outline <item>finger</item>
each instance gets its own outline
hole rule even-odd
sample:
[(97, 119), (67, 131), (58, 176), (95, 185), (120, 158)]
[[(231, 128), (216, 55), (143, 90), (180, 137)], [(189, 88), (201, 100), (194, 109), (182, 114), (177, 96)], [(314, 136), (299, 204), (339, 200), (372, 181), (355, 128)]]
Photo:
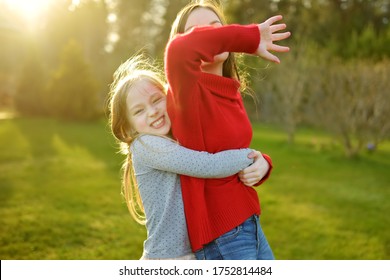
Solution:
[(283, 19), (283, 16), (281, 15), (277, 15), (275, 16), (274, 16), (266, 20), (265, 23), (269, 24), (270, 25), (274, 24), (274, 23)]
[(257, 157), (256, 157), (253, 163), (253, 164), (250, 165), (242, 170), (243, 175), (244, 174), (247, 174), (255, 171), (261, 166), (263, 158), (262, 156), (260, 157), (261, 156)]
[(248, 154), (248, 158), (250, 159), (259, 157), (261, 154), (260, 152), (256, 151), (252, 151), (252, 152)]
[(270, 48), (269, 50), (271, 51), (278, 52), (287, 52), (291, 49), (289, 47), (276, 45), (277, 44), (273, 44)]
[(261, 176), (260, 175), (258, 171), (259, 170), (255, 170), (255, 171), (248, 173), (243, 173), (240, 177), (240, 179), (244, 180), (248, 180), (257, 179)]
[(256, 182), (255, 180), (246, 180), (244, 183), (243, 181), (244, 185), (245, 185), (250, 187), (254, 185)]
[(252, 183), (252, 181), (248, 179), (240, 179), (240, 180), (243, 184), (248, 185)]
[(253, 174), (252, 173), (257, 171), (259, 167), (255, 167), (252, 165), (248, 167), (241, 172), (241, 176), (243, 176), (243, 178), (247, 178), (249, 174)]
[[(261, 57), (272, 62), (279, 63), (280, 63), (280, 61), (278, 57), (274, 55), (267, 51), (268, 52), (263, 53)], [(276, 47), (274, 47), (273, 46), (271, 50), (274, 50), (274, 48), (276, 49)], [(275, 46), (277, 46), (276, 44)]]
[(282, 23), (284, 24), (279, 24), (271, 25), (270, 28), (270, 32), (272, 33), (277, 32), (283, 30), (287, 27), (286, 24)]
[(247, 184), (248, 183), (248, 179), (246, 178), (240, 177), (240, 181), (245, 184)]
[(285, 32), (283, 33), (278, 33), (272, 34), (271, 38), (273, 42), (274, 41), (279, 41), (287, 38), (290, 37), (291, 33), (289, 32)]
[(248, 175), (250, 173), (239, 173), (239, 177), (241, 180), (245, 180), (249, 178), (247, 177), (251, 177)]

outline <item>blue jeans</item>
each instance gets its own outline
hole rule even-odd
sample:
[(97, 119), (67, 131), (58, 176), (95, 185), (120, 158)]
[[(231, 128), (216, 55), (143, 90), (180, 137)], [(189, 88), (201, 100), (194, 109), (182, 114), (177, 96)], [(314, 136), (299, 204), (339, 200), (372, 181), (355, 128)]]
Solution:
[(196, 258), (199, 260), (273, 260), (275, 259), (272, 251), (264, 234), (260, 224), (259, 217), (255, 215), (249, 218), (242, 224), (230, 231), (222, 235), (213, 241), (204, 246), (203, 248), (195, 252)]

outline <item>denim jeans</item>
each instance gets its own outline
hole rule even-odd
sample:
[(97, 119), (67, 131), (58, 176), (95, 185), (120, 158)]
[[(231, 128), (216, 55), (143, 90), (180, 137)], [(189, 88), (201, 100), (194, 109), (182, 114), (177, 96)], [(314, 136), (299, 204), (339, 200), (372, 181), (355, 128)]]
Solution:
[(199, 260), (273, 260), (275, 259), (272, 251), (265, 236), (261, 227), (259, 217), (255, 215), (249, 218), (242, 224), (230, 231), (222, 235), (213, 241), (204, 246), (202, 249), (195, 252), (196, 258)]

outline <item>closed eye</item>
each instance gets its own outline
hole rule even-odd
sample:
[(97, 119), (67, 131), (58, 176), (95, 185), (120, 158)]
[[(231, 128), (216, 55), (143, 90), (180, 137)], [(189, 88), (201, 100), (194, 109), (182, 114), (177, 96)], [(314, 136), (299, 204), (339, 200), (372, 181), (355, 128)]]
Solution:
[(216, 20), (212, 22), (211, 21), (210, 25), (215, 27), (220, 26), (222, 26), (222, 23), (218, 20)]
[(161, 101), (162, 101), (163, 98), (162, 97), (158, 97), (152, 100), (153, 105), (154, 104), (159, 103)]
[(137, 115), (138, 115), (143, 112), (143, 109), (140, 108), (140, 109), (133, 110), (132, 115), (136, 116)]
[[(222, 26), (222, 25), (221, 21), (217, 20), (215, 20), (211, 22), (210, 21), (209, 26), (217, 27)], [(197, 25), (193, 25), (195, 26), (190, 26), (186, 28), (184, 32), (186, 32), (194, 27), (197, 27)]]

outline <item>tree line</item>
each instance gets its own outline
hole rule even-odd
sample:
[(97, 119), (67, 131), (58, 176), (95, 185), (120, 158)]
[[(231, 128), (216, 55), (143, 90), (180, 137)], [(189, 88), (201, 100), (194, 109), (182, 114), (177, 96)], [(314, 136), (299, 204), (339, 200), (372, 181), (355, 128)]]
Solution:
[[(258, 23), (275, 14), (282, 14), (293, 36), (284, 43), (291, 47), (291, 53), (281, 55), (282, 65), (270, 65), (250, 56), (240, 56), (241, 69), (257, 102), (245, 97), (247, 108), (252, 119), (284, 125), (289, 142), (293, 142), (296, 129), (299, 125), (310, 125), (331, 131), (344, 147), (348, 156), (357, 155), (368, 143), (375, 147), (390, 137), (389, 77), (390, 37), (390, 0), (277, 0), (221, 0), (229, 22), (245, 24)], [(105, 111), (105, 101), (114, 70), (129, 57), (141, 49), (162, 62), (171, 24), (178, 10), (190, 1), (186, 0), (82, 0), (78, 6), (70, 0), (52, 1), (34, 30), (30, 30), (23, 19), (4, 2), (0, 0), (0, 107), (15, 107), (22, 115), (48, 116), (70, 120), (91, 120), (99, 118)]]

